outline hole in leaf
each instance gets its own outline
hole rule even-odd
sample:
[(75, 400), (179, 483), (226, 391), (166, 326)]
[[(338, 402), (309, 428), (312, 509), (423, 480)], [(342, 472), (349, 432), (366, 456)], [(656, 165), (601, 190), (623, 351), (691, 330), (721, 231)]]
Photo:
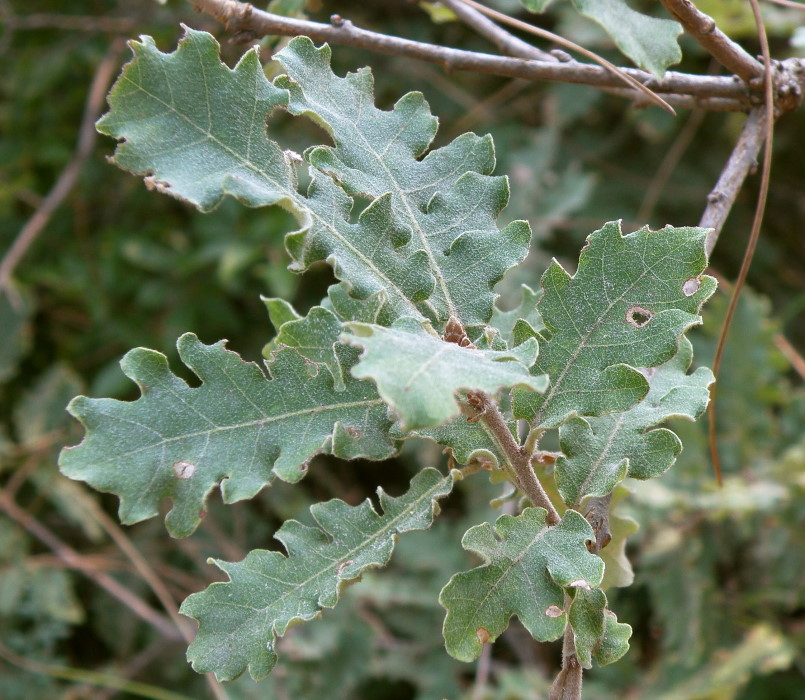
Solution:
[(653, 316), (653, 312), (638, 306), (632, 306), (627, 310), (626, 317), (626, 321), (635, 328), (641, 328), (648, 324)]
[(683, 283), (682, 288), (683, 294), (688, 297), (691, 296), (697, 292), (701, 286), (701, 282), (700, 278), (696, 277), (697, 278), (691, 278), (687, 280)]

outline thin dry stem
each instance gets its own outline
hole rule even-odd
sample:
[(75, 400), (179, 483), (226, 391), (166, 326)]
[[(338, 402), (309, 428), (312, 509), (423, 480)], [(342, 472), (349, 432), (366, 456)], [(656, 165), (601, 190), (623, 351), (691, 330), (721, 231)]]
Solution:
[(92, 567), (74, 550), (63, 542), (28, 513), (17, 505), (4, 491), (0, 488), (0, 510), (20, 525), (49, 548), (68, 565), (84, 574), (129, 608), (139, 617), (155, 627), (164, 636), (170, 639), (182, 638), (180, 634), (172, 622), (154, 610), (129, 590), (108, 575)]
[(581, 46), (558, 35), (536, 26), (522, 21), (487, 7), (473, 0), (460, 0), (465, 4), (481, 12), (489, 17), (523, 31), (554, 42), (571, 50), (580, 53), (612, 73), (619, 78), (628, 86), (642, 93), (647, 100), (672, 114), (676, 114), (674, 110), (667, 102), (641, 82), (633, 78), (621, 69), (597, 54)]
[(468, 394), (468, 400), (479, 408), (480, 413), (475, 418), (484, 422), (489, 428), (503, 452), (508, 463), (512, 469), (516, 478), (516, 484), (534, 506), (543, 508), (547, 511), (546, 522), (550, 525), (557, 525), (560, 521), (560, 516), (538, 479), (531, 465), (532, 453), (518, 444), (508, 427), (505, 420), (495, 402), (491, 397), (483, 392)]
[(480, 34), (491, 40), (504, 54), (527, 59), (554, 62), (558, 62), (558, 58), (520, 39), (496, 24), (479, 11), (462, 0), (440, 0), (441, 4), (447, 7), (466, 24), (474, 29)]
[[(752, 226), (742, 263), (728, 307), (716, 348), (712, 369), (714, 376), (718, 377), (724, 350), (741, 291), (745, 283), (758, 241), (767, 201), (770, 181), (775, 110), (774, 96), (775, 86), (773, 80), (772, 63), (766, 30), (761, 14), (758, 0), (750, 0), (760, 42), (763, 59), (764, 71), (765, 120), (764, 127), (764, 152), (760, 188)], [(710, 402), (708, 409), (708, 426), (711, 457), (718, 484), (722, 485), (722, 474), (716, 439), (715, 410), (717, 383), (711, 387)]]
[(47, 224), (51, 217), (74, 187), (85, 162), (92, 152), (97, 134), (94, 125), (102, 109), (109, 86), (118, 67), (120, 55), (124, 47), (124, 41), (119, 39), (112, 42), (97, 69), (89, 90), (79, 131), (79, 139), (72, 158), (62, 171), (55, 184), (34, 214), (24, 226), (0, 263), (0, 293), (7, 292), (10, 296), (14, 293), (10, 281), (15, 268)]

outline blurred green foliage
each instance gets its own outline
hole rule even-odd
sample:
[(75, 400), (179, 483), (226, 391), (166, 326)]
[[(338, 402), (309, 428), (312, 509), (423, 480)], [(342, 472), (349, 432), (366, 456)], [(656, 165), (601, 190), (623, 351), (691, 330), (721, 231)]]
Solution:
[[(802, 254), (804, 119), (802, 112), (782, 118), (776, 132), (775, 165), (763, 235), (727, 350), (718, 387), (717, 430), (726, 480), (722, 490), (712, 483), (705, 425), (675, 424), (685, 447), (674, 468), (654, 482), (634, 483), (615, 511), (641, 523), (625, 547), (636, 574), (632, 587), (608, 591), (621, 619), (635, 628), (631, 654), (614, 666), (589, 672), (585, 685), (589, 698), (797, 699), (805, 686), (805, 390), (776, 344), (779, 334), (805, 349), (805, 258)], [(290, 274), (280, 238), (291, 222), (276, 210), (255, 212), (229, 202), (207, 217), (145, 189), (139, 181), (103, 162), (114, 144), (100, 138), (74, 189), (15, 271), (14, 293), (0, 299), (0, 485), (39, 525), (157, 609), (148, 587), (94, 514), (92, 503), (113, 514), (118, 504), (58, 475), (54, 455), (81, 435), (62, 408), (76, 392), (130, 399), (135, 391), (116, 363), (133, 346), (153, 347), (169, 355), (176, 371), (175, 338), (192, 329), (207, 343), (226, 337), (248, 359), (257, 359), (271, 331), (259, 294), (288, 298), (301, 313), (318, 301), (333, 278), (323, 265), (300, 278)], [(664, 182), (647, 222), (634, 220), (668, 150), (689, 117), (636, 110), (619, 99), (576, 86), (540, 85), (482, 75), (452, 74), (404, 59), (338, 49), (333, 61), (340, 72), (371, 63), (381, 107), (409, 89), (422, 90), (441, 120), (443, 141), (467, 130), (494, 134), (500, 173), (510, 174), (513, 194), (507, 217), (530, 219), (536, 238), (529, 262), (499, 286), (511, 306), (523, 281), (534, 286), (550, 255), (572, 261), (585, 235), (608, 219), (624, 218), (626, 227), (694, 224), (740, 128), (739, 115), (707, 114), (685, 154)], [(449, 498), (433, 531), (403, 538), (388, 570), (371, 573), (317, 623), (294, 629), (280, 642), (285, 664), (263, 685), (244, 678), (226, 686), (229, 698), (303, 698), (524, 700), (542, 698), (560, 659), (557, 645), (538, 645), (513, 624), (482, 669), (452, 661), (440, 648), (443, 613), (436, 596), (452, 572), (473, 564), (459, 542), (468, 525), (499, 515), (487, 505), (499, 490), (477, 478)], [(0, 251), (5, 251), (71, 159), (88, 86), (113, 37), (152, 34), (165, 49), (174, 46), (181, 21), (224, 37), (222, 29), (181, 1), (89, 0), (74, 2), (3, 0), (0, 4)], [(5, 511), (0, 517), (0, 694), (1, 698), (128, 698), (136, 695), (19, 667), (6, 651), (34, 662), (137, 680), (191, 697), (205, 697), (205, 682), (185, 664), (182, 639), (167, 638), (58, 557)], [(125, 530), (178, 601), (220, 575), (204, 562), (207, 556), (239, 560), (251, 547), (273, 547), (271, 536), (285, 518), (303, 518), (310, 504), (336, 496), (355, 504), (379, 486), (399, 494), (417, 466), (445, 459), (424, 442), (409, 445), (394, 464), (347, 463), (320, 457), (303, 487), (276, 486), (247, 503), (226, 507), (214, 501), (200, 531), (188, 541), (169, 541), (159, 519)], [(491, 46), (458, 22), (432, 23), (424, 10), (402, 3), (308, 2), (311, 17), (323, 20), (335, 10), (363, 26), (411, 38), (489, 52)], [(750, 179), (728, 221), (711, 265), (726, 278), (735, 278), (751, 219), (757, 183)], [(539, 21), (619, 61), (604, 33), (557, 2)], [(758, 53), (745, 3), (703, 2), (727, 32)], [(774, 56), (791, 55), (790, 35), (801, 19), (796, 10), (766, 9)], [(726, 300), (719, 292), (694, 340), (698, 362), (709, 365)], [(321, 139), (316, 127), (305, 133), (296, 120), (283, 139), (300, 151)], [(685, 38), (682, 70), (707, 72), (709, 58)], [(273, 7), (296, 14), (303, 3), (274, 1)], [(116, 18), (126, 25), (112, 31), (100, 21)], [(243, 47), (224, 44), (230, 63)], [(502, 9), (517, 12), (518, 2), (496, 2)], [(38, 27), (17, 21), (39, 15)]]

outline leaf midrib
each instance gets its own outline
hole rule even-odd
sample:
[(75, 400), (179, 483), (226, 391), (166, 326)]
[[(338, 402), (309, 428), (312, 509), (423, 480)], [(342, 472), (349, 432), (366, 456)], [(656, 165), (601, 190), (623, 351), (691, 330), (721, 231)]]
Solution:
[[(142, 92), (184, 120), (191, 126), (230, 155), (243, 166), (257, 174), (292, 201), (299, 211), (306, 213), (314, 219), (346, 248), (351, 252), (365, 265), (389, 288), (394, 290), (419, 317), (420, 313), (413, 301), (368, 258), (335, 228), (330, 224), (308, 205), (306, 199), (293, 189), (289, 189), (274, 180), (262, 169), (248, 158), (244, 157), (224, 143), (212, 133), (194, 122), (190, 117), (183, 113), (124, 74), (121, 79), (126, 80)], [(429, 256), (431, 251), (426, 250)]]

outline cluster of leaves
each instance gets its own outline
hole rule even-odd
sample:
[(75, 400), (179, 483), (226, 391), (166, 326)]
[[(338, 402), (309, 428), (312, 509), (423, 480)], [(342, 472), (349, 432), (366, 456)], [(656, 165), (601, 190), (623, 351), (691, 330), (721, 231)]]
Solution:
[[(373, 107), (372, 76), (366, 69), (339, 79), (330, 68), (330, 50), (296, 38), (276, 56), (286, 73), (269, 83), (254, 51), (247, 53), (233, 70), (220, 63), (217, 44), (209, 35), (190, 29), (174, 54), (162, 54), (148, 37), (133, 45), (135, 55), (110, 95), (111, 108), (98, 129), (122, 140), (114, 160), (123, 168), (148, 176), (150, 186), (208, 210), (228, 194), (251, 206), (281, 205), (292, 211), (302, 227), (285, 238), (296, 270), (326, 259), (340, 282), (303, 318), (281, 300), (267, 301), (278, 335), (267, 350), (270, 378), (219, 344), (206, 346), (189, 334), (178, 340), (179, 356), (202, 383), (194, 389), (170, 372), (164, 355), (138, 348), (121, 365), (143, 394), (136, 402), (77, 398), (69, 408), (88, 430), (83, 443), (62, 453), (61, 471), (121, 497), (120, 518), (128, 524), (156, 515), (162, 497), (174, 501), (166, 522), (172, 535), (187, 536), (198, 526), (207, 496), (219, 483), (225, 503), (250, 498), (276, 478), (298, 482), (315, 454), (382, 459), (393, 455), (398, 441), (422, 434), (450, 448), (460, 463), (483, 461), (496, 474), (520, 483), (508, 442), (482, 416), (463, 416), (461, 403), (468, 392), (511, 393), (511, 419), (527, 419), (538, 433), (558, 428), (565, 457), (556, 464), (556, 482), (566, 507), (578, 508), (586, 497), (608, 495), (625, 476), (647, 479), (666, 470), (681, 447), (673, 432), (650, 429), (674, 414), (694, 418), (703, 411), (712, 377), (705, 369), (688, 376), (690, 346), (679, 341), (716, 285), (704, 272), (704, 231), (692, 229), (641, 230), (625, 237), (615, 223), (591, 234), (573, 277), (554, 261), (543, 277), (540, 296), (527, 289), (518, 312), (494, 312), (492, 286), (528, 252), (529, 229), (522, 221), (498, 230), (494, 221), (509, 197), (506, 179), (489, 175), (495, 163), (490, 139), (466, 134), (424, 156), (437, 127), (420, 93), (407, 94), (388, 113)], [(275, 641), (295, 621), (311, 619), (336, 603), (341, 587), (388, 560), (396, 534), (431, 526), (436, 500), (450, 492), (455, 477), (425, 469), (398, 500), (380, 495), (380, 514), (367, 503), (353, 508), (337, 500), (311, 508), (315, 527), (289, 520), (276, 534), (287, 553), (254, 551), (240, 564), (217, 563), (231, 579), (188, 598), (181, 610), (201, 623), (188, 655), (195, 667), (228, 681), (248, 669), (257, 680), (270, 672), (276, 662)], [(458, 660), (471, 661), (504, 631), (515, 614), (537, 641), (557, 640), (570, 625), (581, 665), (608, 664), (625, 654), (630, 630), (610, 613), (602, 589), (604, 562), (586, 549), (595, 534), (583, 516), (569, 509), (556, 524), (544, 508), (527, 508), (520, 514), (468, 529), (462, 543), (487, 563), (453, 577), (441, 594), (447, 651)], [(267, 137), (263, 120), (277, 107), (312, 118), (327, 130), (335, 145), (310, 147), (304, 154), (310, 182), (304, 194), (297, 188), (296, 157)], [(356, 195), (369, 202), (356, 215)]]
[[(139, 584), (91, 515), (95, 503), (115, 504), (53, 473), (54, 447), (79, 441), (77, 426), (61, 412), (67, 399), (77, 392), (131, 398), (131, 387), (116, 367), (121, 352), (137, 343), (162, 348), (176, 367), (171, 343), (189, 327), (205, 338), (236, 337), (238, 348), (251, 357), (266, 338), (256, 294), (281, 295), (303, 310), (320, 298), (321, 267), (308, 273), (302, 286), (285, 271), (279, 235), (291, 218), (279, 207), (253, 212), (226, 201), (207, 218), (144, 191), (134, 179), (110, 171), (99, 155), (83, 173), (82, 184), (17, 271), (24, 295), (21, 306), (0, 297), (1, 428), (0, 479), (39, 520), (127, 586)], [(773, 328), (766, 305), (745, 305), (733, 354), (725, 358), (719, 404), (726, 464), (742, 464), (753, 473), (748, 484), (736, 473), (727, 476), (728, 499), (701, 487), (709, 464), (702, 432), (686, 421), (674, 427), (686, 446), (675, 468), (616, 507), (641, 521), (641, 533), (629, 537), (630, 558), (638, 562), (636, 586), (606, 592), (621, 618), (635, 626), (631, 652), (612, 669), (593, 670), (586, 682), (592, 697), (615, 698), (633, 692), (654, 697), (736, 697), (746, 698), (795, 697), (801, 678), (793, 669), (767, 680), (766, 674), (800, 665), (803, 641), (795, 618), (802, 607), (798, 577), (802, 569), (801, 393), (785, 383), (786, 362), (767, 349)], [(443, 119), (495, 131), (499, 170), (513, 176), (512, 201), (503, 216), (528, 218), (540, 238), (526, 263), (508, 273), (504, 291), (537, 280), (547, 249), (570, 260), (594, 224), (636, 209), (646, 180), (676, 128), (671, 120), (650, 111), (621, 117), (623, 104), (576, 87), (528, 88), (496, 115), (489, 107), (463, 115), (468, 99), (499, 87), (486, 77), (452, 75), (453, 91), (414, 63), (375, 57), (382, 101), (404, 86), (422, 88)], [(426, 532), (404, 534), (386, 571), (366, 573), (319, 622), (290, 628), (275, 646), (282, 659), (268, 683), (234, 682), (226, 685), (229, 697), (459, 698), (474, 670), (441, 654), (439, 591), (453, 573), (478, 564), (459, 544), (463, 531), (498, 514), (486, 506), (496, 489), (477, 477), (456, 483), (443, 516)], [(185, 670), (180, 646), (169, 647), (142, 622), (50, 555), (17, 524), (1, 516), (3, 556), (0, 566), (0, 621), (6, 646), (29, 659), (139, 677), (200, 698), (204, 686)], [(53, 30), (16, 32), (1, 86), (8, 99), (0, 123), (16, 138), (3, 140), (4, 171), (0, 199), (4, 245), (29, 215), (34, 192), (45, 192), (69, 157), (89, 72), (105, 51), (105, 37)], [(394, 494), (437, 454), (425, 444), (406, 439), (402, 457), (379, 468), (353, 461), (350, 471), (331, 457), (315, 457), (310, 478), (292, 488), (277, 480), (253, 500), (224, 508), (212, 498), (208, 515), (187, 549), (171, 544), (153, 521), (126, 529), (180, 597), (205, 585), (213, 576), (203, 557), (243, 558), (228, 546), (265, 547), (279, 521), (296, 518), (314, 528), (310, 506), (335, 494), (354, 504), (379, 480)], [(796, 173), (790, 170), (777, 190), (754, 280), (791, 319), (801, 299), (789, 291), (797, 275), (795, 225), (786, 225)], [(496, 644), (487, 698), (534, 698), (543, 696), (554, 651), (536, 643), (515, 622)], [(682, 164), (653, 220), (693, 221), (721, 164), (716, 157)], [(65, 682), (16, 668), (5, 658), (0, 663), (3, 697), (63, 697)], [(634, 522), (618, 516), (613, 522), (613, 543), (601, 552), (607, 564), (603, 587), (632, 580), (622, 545)], [(172, 42), (175, 10), (119, 3), (135, 27)], [(456, 28), (430, 29), (407, 9), (391, 32), (487, 48)], [(486, 434), (461, 420), (451, 423), (466, 449), (460, 461), (499, 453)], [(701, 145), (715, 151), (736, 136), (737, 119), (712, 117), (701, 132)], [(705, 312), (706, 342), (693, 337), (697, 358), (706, 364), (720, 317)], [(589, 38), (557, 2), (550, 8), (563, 33), (585, 42)], [(297, 151), (300, 125), (274, 118), (271, 133)], [(725, 14), (728, 3), (697, 3), (730, 30), (739, 13)], [(350, 366), (322, 353), (311, 361), (350, 380)], [(495, 309), (492, 321), (510, 345), (515, 318)], [(527, 295), (520, 316), (541, 331), (535, 298)], [(716, 266), (728, 273), (739, 250), (721, 246)], [(768, 27), (781, 47), (792, 22), (781, 19)], [(801, 143), (786, 135), (788, 120), (778, 135), (794, 154)], [(89, 679), (74, 675), (69, 692), (84, 692)], [(62, 5), (42, 0), (36, 10), (62, 13)], [(737, 3), (745, 31), (754, 25), (744, 5)], [(733, 213), (736, 231), (741, 221), (749, 198)], [(590, 170), (602, 165), (613, 177), (596, 178)], [(341, 69), (351, 60), (344, 49), (335, 57)], [(69, 11), (91, 13), (97, 9), (76, 4)], [(286, 304), (270, 301), (268, 309), (281, 313)], [(787, 333), (797, 338), (797, 324), (789, 319)], [(543, 237), (558, 228), (563, 234), (550, 242)], [(777, 160), (781, 171), (798, 160)], [(294, 319), (271, 314), (276, 324)], [(347, 15), (359, 21), (357, 4)], [(374, 27), (388, 21), (375, 13)], [(551, 490), (552, 474), (541, 474)]]

